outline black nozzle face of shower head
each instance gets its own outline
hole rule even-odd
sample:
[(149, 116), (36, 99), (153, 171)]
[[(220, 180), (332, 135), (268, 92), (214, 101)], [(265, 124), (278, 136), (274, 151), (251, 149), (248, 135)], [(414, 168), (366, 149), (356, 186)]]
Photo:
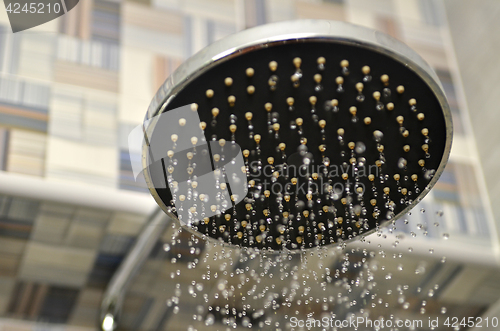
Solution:
[[(448, 106), (437, 84), (417, 64), (382, 47), (348, 38), (325, 36), (274, 40), (233, 51), (204, 67), (167, 96), (161, 114), (186, 105), (197, 112), (206, 143), (181, 152), (170, 142), (161, 164), (163, 177), (147, 175), (150, 188), (157, 200), (169, 213), (179, 216), (179, 210), (189, 209), (183, 221), (194, 231), (233, 245), (273, 250), (307, 248), (332, 244), (368, 234), (380, 226), (401, 216), (418, 202), (434, 184), (446, 163), (451, 143), (451, 123)], [(231, 174), (224, 167), (238, 156), (242, 157), (242, 170), (246, 178), (246, 195), (238, 196), (231, 191)], [(204, 205), (201, 200), (207, 196), (196, 187), (207, 169), (220, 169), (222, 175), (213, 187), (214, 199)], [(165, 140), (165, 131), (160, 124), (150, 127), (150, 141)], [(186, 192), (179, 190), (179, 178), (194, 185), (187, 185)], [(224, 205), (222, 196), (226, 189), (231, 197)]]

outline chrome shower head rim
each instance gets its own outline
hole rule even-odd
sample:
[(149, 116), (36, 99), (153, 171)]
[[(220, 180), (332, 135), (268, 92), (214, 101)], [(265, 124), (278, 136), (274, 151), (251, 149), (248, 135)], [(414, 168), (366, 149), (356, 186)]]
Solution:
[[(396, 220), (413, 208), (425, 197), (441, 176), (447, 163), (451, 149), (453, 128), (451, 112), (444, 93), (436, 74), (432, 69), (417, 53), (401, 42), (381, 32), (367, 28), (343, 22), (318, 20), (299, 20), (275, 23), (248, 29), (229, 36), (208, 46), (188, 59), (168, 78), (155, 95), (148, 109), (145, 119), (150, 124), (143, 128), (147, 136), (152, 133), (156, 125), (155, 117), (163, 112), (178, 93), (186, 87), (189, 83), (215, 66), (247, 52), (279, 45), (319, 41), (326, 43), (331, 42), (352, 45), (380, 53), (404, 65), (419, 76), (428, 86), (436, 98), (442, 110), (446, 127), (446, 141), (443, 155), (434, 175), (428, 184), (413, 202), (392, 218)], [(180, 223), (175, 214), (171, 212), (171, 207), (166, 205), (157, 193), (148, 170), (148, 141), (144, 140), (142, 160), (145, 178), (150, 192), (162, 210), (175, 220)], [(226, 246), (255, 251), (261, 249), (249, 247), (241, 247), (221, 241), (198, 232), (186, 225), (182, 224), (183, 228), (195, 235)], [(375, 227), (359, 236), (363, 238), (375, 232)], [(384, 227), (392, 220), (384, 220), (379, 226)], [(360, 239), (355, 237), (342, 242), (348, 242)], [(340, 243), (333, 243), (323, 247), (335, 246)], [(286, 250), (292, 252), (295, 250)]]

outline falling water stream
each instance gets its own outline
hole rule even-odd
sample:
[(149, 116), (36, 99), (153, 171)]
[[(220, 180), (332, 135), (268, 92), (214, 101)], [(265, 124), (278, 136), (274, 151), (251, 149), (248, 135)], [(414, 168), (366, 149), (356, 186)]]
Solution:
[[(447, 307), (438, 305), (434, 297), (440, 289), (440, 284), (433, 284), (420, 287), (434, 261), (445, 264), (446, 256), (439, 256), (432, 246), (432, 240), (424, 241), (429, 235), (429, 226), (433, 227), (434, 240), (449, 240), (449, 234), (437, 231), (443, 213), (439, 211), (431, 217), (432, 223), (417, 223), (414, 232), (406, 228), (411, 214), (365, 238), (354, 242), (299, 251), (268, 252), (230, 247), (211, 240), (200, 250), (201, 239), (192, 235), (189, 240), (189, 254), (196, 258), (188, 258), (187, 269), (193, 269), (200, 278), (190, 280), (186, 287), (185, 271), (177, 261), (184, 258), (180, 253), (171, 259), (170, 276), (176, 284), (171, 297), (165, 302), (174, 315), (180, 312), (181, 307), (191, 307), (192, 321), (186, 321), (186, 329), (192, 331), (205, 329), (202, 325), (219, 330), (232, 330), (239, 328), (266, 330), (356, 330), (353, 325), (346, 326), (344, 321), (359, 320), (358, 329), (363, 329), (417, 330), (422, 328), (407, 324), (411, 321), (421, 320), (425, 329), (440, 329), (425, 325), (434, 314), (446, 315)], [(179, 235), (183, 230), (174, 224), (171, 241), (164, 244), (164, 250), (168, 251), (180, 243)], [(428, 256), (418, 256), (413, 252), (412, 243), (428, 246)], [(401, 327), (395, 327), (398, 320), (408, 325)], [(408, 249), (402, 249), (403, 243), (407, 245)], [(419, 213), (426, 213), (423, 207)]]

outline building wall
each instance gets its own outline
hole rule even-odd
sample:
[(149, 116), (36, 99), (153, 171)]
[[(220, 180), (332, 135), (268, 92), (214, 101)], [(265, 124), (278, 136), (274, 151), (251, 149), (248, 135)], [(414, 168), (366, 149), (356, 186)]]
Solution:
[[(447, 18), (449, 23), (451, 36), (463, 86), (464, 95), (469, 114), (467, 118), (470, 122), (474, 136), (479, 158), (486, 181), (486, 187), (491, 201), (500, 194), (500, 181), (496, 174), (500, 166), (500, 152), (498, 145), (500, 134), (496, 128), (496, 124), (500, 120), (499, 107), (497, 100), (500, 64), (497, 54), (500, 47), (500, 37), (496, 32), (500, 27), (500, 23), (495, 19), (500, 12), (497, 2), (492, 0), (481, 1), (481, 7), (469, 2), (460, 0), (458, 1), (445, 1)], [(500, 220), (500, 205), (492, 203), (492, 209), (496, 221)]]

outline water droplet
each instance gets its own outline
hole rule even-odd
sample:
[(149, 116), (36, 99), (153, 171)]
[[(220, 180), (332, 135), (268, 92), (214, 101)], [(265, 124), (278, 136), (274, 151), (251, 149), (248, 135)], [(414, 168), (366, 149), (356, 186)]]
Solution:
[(382, 132), (378, 130), (375, 130), (373, 133), (374, 138), (376, 142), (380, 142), (383, 138), (383, 136), (384, 136)]
[(398, 166), (400, 169), (404, 169), (405, 168), (407, 164), (407, 160), (404, 158), (400, 158), (398, 161)]
[(435, 170), (427, 170), (424, 175), (424, 178), (428, 180), (431, 180), (429, 179), (433, 178), (434, 174), (435, 174)]
[(213, 314), (208, 314), (205, 320), (205, 325), (209, 326), (214, 324), (215, 319)]
[(362, 142), (361, 141), (356, 143), (355, 148), (356, 153), (360, 154), (364, 152), (365, 152), (366, 148), (366, 145)]

